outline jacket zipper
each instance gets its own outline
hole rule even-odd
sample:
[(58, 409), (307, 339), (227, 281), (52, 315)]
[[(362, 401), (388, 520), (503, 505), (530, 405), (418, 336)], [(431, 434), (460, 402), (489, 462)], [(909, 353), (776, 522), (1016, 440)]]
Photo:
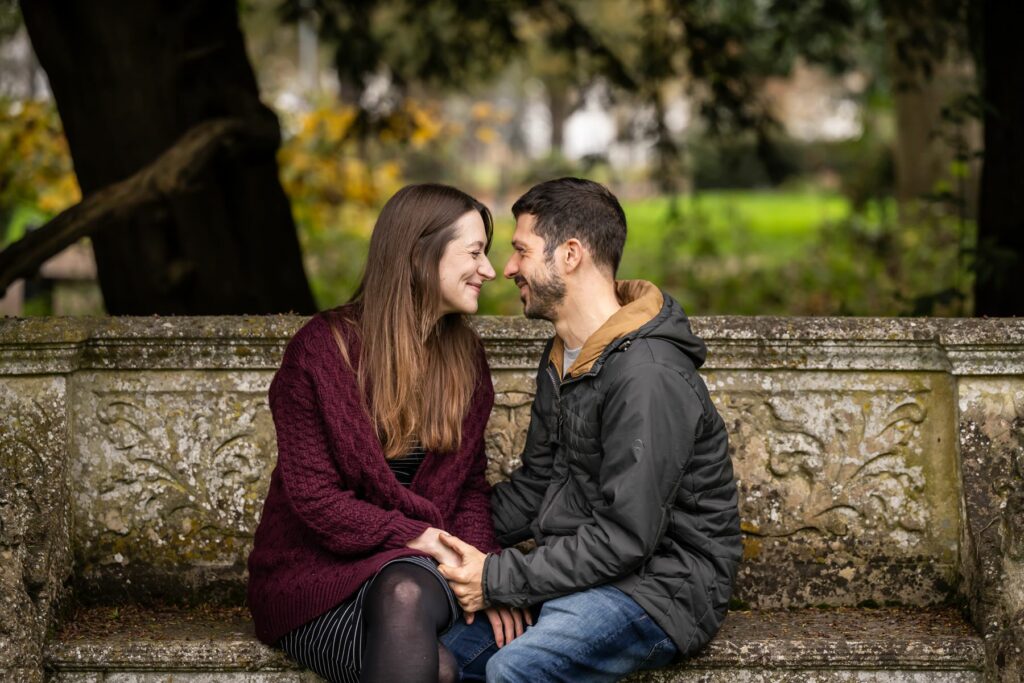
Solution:
[[(556, 420), (556, 438), (559, 448), (562, 448), (561, 436), (562, 428), (562, 415), (560, 393), (560, 381), (552, 369), (553, 365), (549, 363), (546, 369), (546, 373), (553, 384), (555, 402)], [(553, 503), (567, 482), (568, 478), (568, 467), (566, 467), (566, 474), (557, 485), (558, 487), (555, 492), (548, 501), (546, 507), (539, 513), (537, 522), (538, 528), (542, 527), (545, 520), (549, 513)]]
[[(597, 364), (584, 374), (561, 381), (553, 369), (553, 365), (550, 361), (545, 371), (553, 385), (555, 395), (556, 423), (557, 436), (559, 447), (562, 447), (561, 436), (563, 423), (560, 391), (563, 384), (571, 383), (596, 374), (595, 368)], [(556, 491), (549, 500), (547, 506), (538, 514), (538, 528), (542, 526), (549, 513), (555, 499), (567, 483), (569, 476), (568, 462), (566, 464), (566, 473), (559, 483)], [(626, 351), (631, 344), (632, 340), (627, 340), (618, 346), (614, 351)]]

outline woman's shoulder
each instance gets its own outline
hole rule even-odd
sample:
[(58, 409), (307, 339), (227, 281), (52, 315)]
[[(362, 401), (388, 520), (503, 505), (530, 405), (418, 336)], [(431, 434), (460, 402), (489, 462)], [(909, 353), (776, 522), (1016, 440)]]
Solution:
[(326, 309), (315, 314), (310, 321), (319, 320), (330, 325), (336, 326), (347, 333), (357, 329), (362, 317), (362, 305), (358, 303), (347, 303), (330, 309)]
[(359, 318), (359, 307), (349, 304), (316, 313), (294, 334), (287, 344), (282, 365), (295, 364), (308, 368), (328, 360), (333, 363), (337, 360), (341, 343), (350, 348), (357, 335)]

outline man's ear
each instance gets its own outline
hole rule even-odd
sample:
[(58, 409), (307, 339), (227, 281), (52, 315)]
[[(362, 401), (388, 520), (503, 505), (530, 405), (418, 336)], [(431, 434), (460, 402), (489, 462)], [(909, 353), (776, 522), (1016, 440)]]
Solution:
[(563, 244), (563, 252), (562, 259), (566, 274), (572, 272), (578, 268), (581, 264), (584, 256), (584, 248), (581, 242), (575, 238), (571, 238)]

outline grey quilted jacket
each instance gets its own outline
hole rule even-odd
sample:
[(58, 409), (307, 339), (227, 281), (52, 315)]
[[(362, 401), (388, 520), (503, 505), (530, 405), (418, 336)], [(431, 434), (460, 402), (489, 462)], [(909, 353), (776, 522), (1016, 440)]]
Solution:
[(697, 370), (707, 354), (704, 343), (693, 334), (680, 304), (647, 282), (618, 282), (618, 296), (625, 305), (588, 339), (572, 367), (561, 377), (563, 348), (557, 336), (549, 344), (537, 373), (537, 389), (521, 467), (493, 490), (492, 505), (496, 529), (503, 546), (534, 538), (539, 546), (525, 555), (514, 547), (487, 557), (484, 569), (484, 597), (491, 603), (522, 607), (610, 582), (630, 596), (672, 637), (682, 656), (692, 654), (712, 638), (724, 618), (741, 554), (737, 493), (724, 425)]

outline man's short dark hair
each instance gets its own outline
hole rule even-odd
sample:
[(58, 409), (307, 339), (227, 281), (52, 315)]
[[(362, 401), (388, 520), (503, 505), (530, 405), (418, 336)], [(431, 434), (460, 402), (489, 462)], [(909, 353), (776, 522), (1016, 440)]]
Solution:
[(625, 214), (616, 197), (601, 184), (581, 178), (566, 177), (541, 183), (532, 188), (515, 202), (511, 210), (517, 219), (524, 213), (536, 216), (534, 231), (545, 240), (545, 254), (550, 257), (556, 247), (571, 238), (576, 238), (587, 247), (597, 264), (609, 266), (614, 277), (620, 262), (627, 231)]

